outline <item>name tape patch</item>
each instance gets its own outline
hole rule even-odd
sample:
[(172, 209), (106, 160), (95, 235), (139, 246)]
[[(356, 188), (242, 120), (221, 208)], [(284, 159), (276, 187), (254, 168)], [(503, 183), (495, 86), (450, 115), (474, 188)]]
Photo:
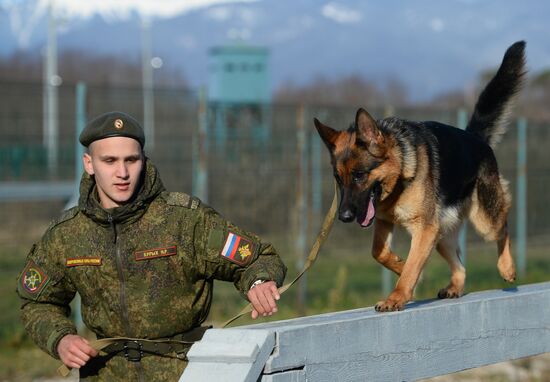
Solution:
[(83, 266), (101, 266), (102, 262), (102, 259), (98, 257), (88, 257), (84, 258), (70, 258), (66, 260), (66, 266), (68, 267)]
[(229, 232), (225, 241), (224, 246), (219, 254), (226, 259), (240, 265), (246, 265), (252, 258), (255, 248), (254, 244), (249, 240), (241, 236), (231, 232)]
[(177, 246), (169, 246), (171, 247), (152, 249), (134, 252), (135, 260), (139, 261), (143, 260), (147, 260), (155, 258), (172, 256), (177, 254)]

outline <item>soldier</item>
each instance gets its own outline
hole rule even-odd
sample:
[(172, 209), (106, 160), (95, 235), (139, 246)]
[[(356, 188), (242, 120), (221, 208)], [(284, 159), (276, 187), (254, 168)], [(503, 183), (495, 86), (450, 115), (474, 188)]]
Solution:
[[(205, 330), (201, 325), (207, 317), (211, 303), (214, 279), (232, 281), (236, 287), (253, 305), (252, 319), (277, 312), (278, 288), (283, 283), (286, 268), (272, 246), (226, 221), (220, 214), (187, 194), (166, 192), (158, 173), (143, 151), (145, 140), (142, 128), (137, 121), (125, 113), (111, 112), (97, 117), (86, 126), (79, 138), (87, 150), (83, 158), (85, 171), (81, 181), (79, 203), (51, 224), (42, 238), (30, 251), (26, 265), (18, 280), (17, 291), (22, 300), (21, 316), (27, 332), (39, 347), (71, 368), (79, 368), (80, 380), (126, 380), (153, 381), (177, 380), (186, 366), (185, 355), (190, 346), (180, 342), (200, 338)], [(83, 337), (78, 336), (74, 325), (69, 318), (69, 304), (77, 292), (81, 295), (83, 322), (99, 338), (124, 337), (143, 339), (164, 339), (166, 343), (152, 344), (146, 341), (120, 341), (104, 349), (109, 354), (101, 357)]]

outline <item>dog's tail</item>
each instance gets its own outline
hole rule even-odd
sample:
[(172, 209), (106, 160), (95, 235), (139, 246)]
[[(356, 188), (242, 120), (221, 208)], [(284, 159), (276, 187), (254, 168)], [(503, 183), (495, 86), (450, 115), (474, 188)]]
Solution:
[(493, 148), (499, 142), (501, 137), (506, 131), (507, 120), (511, 110), (515, 96), (520, 89), (525, 75), (525, 41), (520, 41), (515, 43), (507, 49), (500, 67), (495, 75), (487, 85), (480, 95), (475, 107), (474, 112), (466, 130), (479, 136)]

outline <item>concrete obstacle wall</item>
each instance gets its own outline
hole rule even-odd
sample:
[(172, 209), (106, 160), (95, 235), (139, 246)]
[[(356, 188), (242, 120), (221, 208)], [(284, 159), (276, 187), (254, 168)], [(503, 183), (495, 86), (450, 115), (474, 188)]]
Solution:
[(249, 381), (253, 382), (350, 381), (409, 381), (441, 375), (508, 360), (550, 352), (550, 282), (520, 286), (516, 288), (471, 293), (457, 300), (430, 300), (409, 303), (403, 312), (376, 313), (372, 307), (228, 329), (210, 329), (201, 341), (193, 345), (188, 355), (190, 363), (179, 381)]

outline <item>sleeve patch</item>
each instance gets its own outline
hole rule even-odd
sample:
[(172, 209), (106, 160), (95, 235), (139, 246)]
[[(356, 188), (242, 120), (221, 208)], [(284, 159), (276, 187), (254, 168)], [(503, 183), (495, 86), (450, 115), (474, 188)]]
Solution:
[(226, 259), (239, 265), (244, 266), (248, 264), (252, 259), (256, 249), (256, 245), (252, 241), (245, 238), (232, 232), (228, 232), (224, 245), (219, 255)]
[(42, 291), (49, 281), (49, 278), (46, 274), (35, 262), (31, 260), (27, 265), (21, 275), (20, 280), (20, 285), (23, 291), (28, 293), (34, 297), (38, 297)]

